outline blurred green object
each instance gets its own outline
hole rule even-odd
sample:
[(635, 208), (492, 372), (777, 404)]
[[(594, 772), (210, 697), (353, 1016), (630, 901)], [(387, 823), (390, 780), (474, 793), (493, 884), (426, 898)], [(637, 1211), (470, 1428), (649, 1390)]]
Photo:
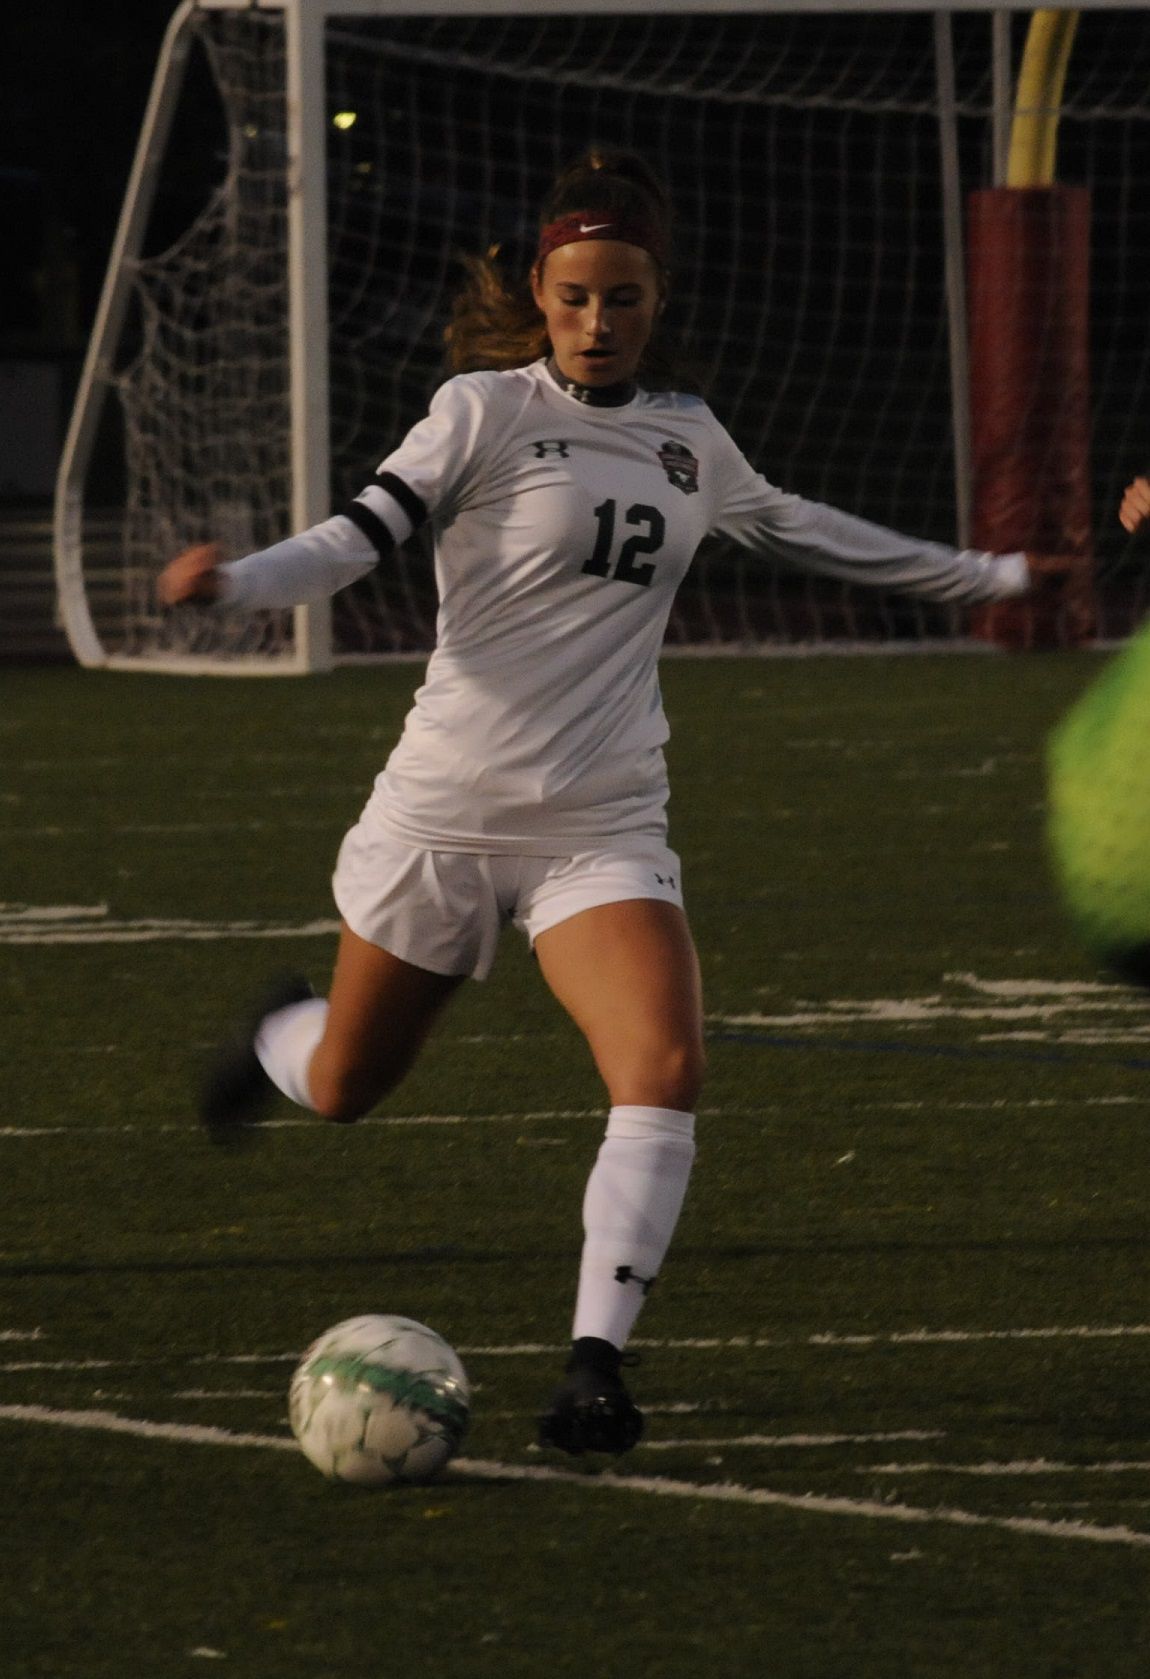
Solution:
[(1055, 875), (1066, 910), (1086, 948), (1124, 980), (1150, 988), (1150, 626), (1146, 624), (1088, 689), (1052, 733), (1048, 744), (1049, 837)]

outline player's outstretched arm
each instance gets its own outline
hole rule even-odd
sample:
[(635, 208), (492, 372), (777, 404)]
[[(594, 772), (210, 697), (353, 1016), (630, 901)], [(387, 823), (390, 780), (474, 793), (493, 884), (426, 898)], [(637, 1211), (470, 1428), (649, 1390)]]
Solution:
[(203, 606), (219, 605), (238, 610), (286, 609), (323, 600), (367, 574), (379, 562), (382, 543), (374, 542), (351, 516), (340, 513), (305, 531), (235, 561), (226, 561), (220, 544), (211, 541), (182, 551), (161, 573), (156, 583), (161, 604), (174, 607), (186, 603)]
[(157, 581), (157, 592), (162, 605), (171, 606), (192, 602), (211, 603), (218, 598), (221, 586), (219, 570), (224, 555), (220, 543), (211, 542), (190, 547), (172, 560), (161, 573)]
[(1126, 487), (1119, 511), (1119, 521), (1128, 532), (1135, 533), (1150, 516), (1150, 479), (1144, 476), (1138, 476)]

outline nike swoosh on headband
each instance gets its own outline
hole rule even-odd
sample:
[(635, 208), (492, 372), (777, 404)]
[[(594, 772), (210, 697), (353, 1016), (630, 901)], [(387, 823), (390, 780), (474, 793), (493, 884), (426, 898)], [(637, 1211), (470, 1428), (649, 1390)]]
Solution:
[[(622, 242), (637, 245), (651, 253), (660, 265), (666, 261), (666, 239), (660, 228), (637, 212), (633, 215), (607, 210), (577, 209), (542, 226), (535, 261), (540, 264), (553, 250), (567, 243), (606, 234)], [(605, 216), (605, 220), (596, 222), (586, 219), (597, 215)]]

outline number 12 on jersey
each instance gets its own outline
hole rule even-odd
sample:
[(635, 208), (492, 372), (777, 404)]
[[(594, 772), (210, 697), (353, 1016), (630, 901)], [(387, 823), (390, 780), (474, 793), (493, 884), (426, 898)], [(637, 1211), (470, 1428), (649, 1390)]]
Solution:
[(652, 562), (635, 564), (636, 555), (655, 553), (663, 546), (666, 533), (664, 517), (658, 509), (644, 504), (633, 504), (623, 517), (627, 526), (640, 527), (623, 542), (613, 566), (612, 557), (615, 542), (617, 503), (611, 498), (594, 509), (598, 530), (593, 553), (581, 570), (586, 573), (639, 585), (650, 585), (656, 568)]

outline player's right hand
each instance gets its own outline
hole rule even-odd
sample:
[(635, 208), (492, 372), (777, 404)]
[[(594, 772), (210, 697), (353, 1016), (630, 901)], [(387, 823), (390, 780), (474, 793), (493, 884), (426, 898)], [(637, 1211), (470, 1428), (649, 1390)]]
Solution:
[(1119, 519), (1124, 528), (1131, 533), (1136, 532), (1150, 515), (1150, 480), (1140, 476), (1127, 486), (1119, 511)]
[(221, 585), (218, 568), (223, 561), (223, 550), (218, 542), (211, 542), (194, 546), (184, 551), (169, 563), (160, 574), (157, 583), (157, 592), (162, 605), (173, 606), (189, 602), (210, 603), (218, 598)]

